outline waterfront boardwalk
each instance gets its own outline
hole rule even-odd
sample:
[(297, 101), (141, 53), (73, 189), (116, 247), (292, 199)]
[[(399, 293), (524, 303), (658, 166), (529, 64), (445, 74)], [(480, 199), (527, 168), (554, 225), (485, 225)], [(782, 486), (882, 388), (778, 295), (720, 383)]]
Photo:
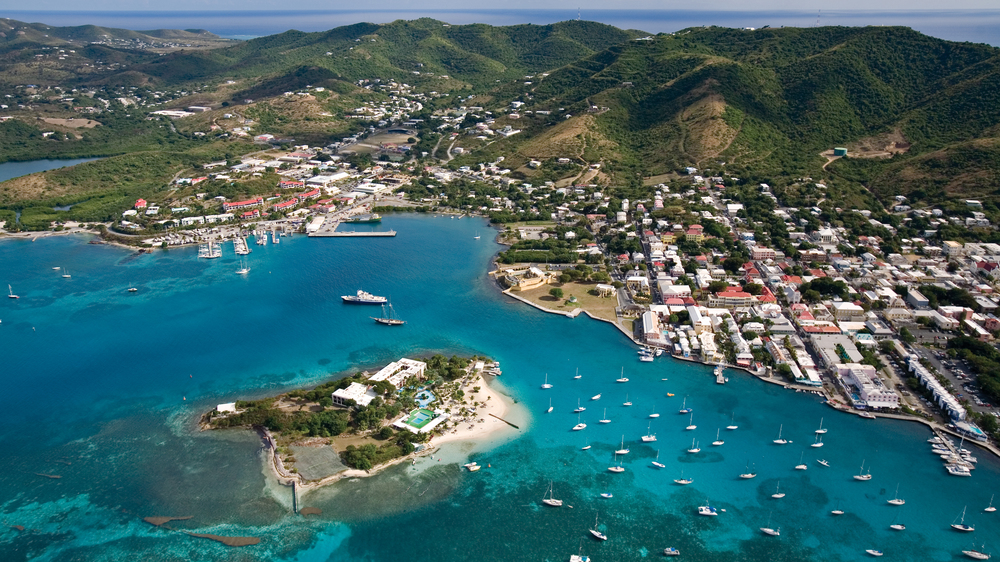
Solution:
[(326, 218), (320, 226), (314, 230), (308, 232), (307, 236), (312, 237), (395, 237), (397, 233), (393, 230), (385, 231), (344, 231), (338, 232), (337, 229), (341, 223), (337, 220)]

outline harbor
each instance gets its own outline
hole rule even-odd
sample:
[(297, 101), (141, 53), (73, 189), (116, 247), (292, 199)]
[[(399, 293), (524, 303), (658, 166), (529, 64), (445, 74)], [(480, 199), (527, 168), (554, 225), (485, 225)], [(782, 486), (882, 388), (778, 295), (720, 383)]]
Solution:
[[(337, 231), (342, 222), (332, 217), (321, 217), (323, 221), (317, 221), (307, 227), (307, 236), (312, 238), (331, 237), (396, 237), (396, 231), (392, 230), (385, 231), (363, 230)], [(355, 224), (363, 224), (365, 223), (345, 220), (344, 223)]]

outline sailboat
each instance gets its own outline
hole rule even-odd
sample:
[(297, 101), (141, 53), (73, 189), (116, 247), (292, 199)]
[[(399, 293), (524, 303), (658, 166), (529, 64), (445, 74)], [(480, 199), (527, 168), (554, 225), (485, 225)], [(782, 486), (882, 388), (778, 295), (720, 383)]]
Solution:
[(898, 516), (898, 512), (889, 527), (894, 530), (901, 531), (905, 530), (906, 529), (905, 525), (901, 523), (897, 523)]
[(786, 496), (785, 495), (785, 494), (780, 492), (780, 482), (779, 480), (776, 486), (776, 492), (770, 496), (775, 499), (780, 499)]
[(65, 268), (63, 270), (62, 278), (71, 278), (71, 276)]
[(780, 536), (780, 527), (776, 529), (770, 528), (770, 521), (771, 515), (769, 514), (768, 522), (766, 527), (759, 528), (763, 533), (772, 536)]
[(474, 238), (475, 240), (479, 240), (480, 239), (480, 235), (478, 231), (477, 230), (476, 236)]
[(789, 443), (789, 441), (782, 438), (783, 423), (779, 426), (779, 434), (777, 439), (773, 440), (773, 443), (781, 445), (785, 445), (785, 444)]
[(651, 434), (651, 422), (649, 422), (647, 430), (647, 434), (641, 438), (643, 442), (655, 442), (657, 437), (653, 434)]
[(724, 441), (720, 439), (720, 434), (721, 430), (717, 428), (717, 435), (716, 440), (712, 442), (713, 447), (714, 446), (720, 446), (724, 444)]
[(865, 552), (870, 555), (875, 557), (879, 557), (883, 556), (884, 553), (880, 550), (874, 549), (866, 549)]
[(959, 523), (955, 523), (951, 524), (952, 528), (958, 531), (965, 532), (971, 532), (975, 530), (974, 526), (970, 525), (964, 524), (964, 520), (966, 509), (964, 506), (963, 510), (958, 519), (960, 519)]
[(603, 419), (601, 419), (600, 418), (599, 423), (606, 424), (611, 422), (611, 420), (606, 418), (606, 407), (604, 410), (604, 414)]
[(750, 470), (749, 465), (749, 461), (746, 468), (746, 472), (743, 473), (738, 476), (742, 479), (751, 479), (756, 477), (756, 473)]
[(239, 275), (245, 275), (249, 273), (250, 269), (248, 266), (246, 266), (241, 260), (240, 268), (235, 273)]
[(621, 454), (622, 455), (627, 454), (631, 451), (629, 449), (624, 447), (624, 436), (622, 436), (621, 447), (618, 451), (617, 449), (615, 453), (617, 455)]
[(543, 389), (548, 389), (552, 388), (553, 385), (547, 382), (547, 374), (546, 372), (543, 384), (541, 387)]
[(580, 379), (583, 377), (579, 374), (579, 370), (577, 367), (575, 376), (572, 378), (576, 379)]
[(656, 413), (655, 412), (655, 404), (654, 406), (653, 411), (654, 412), (649, 415), (650, 418), (658, 418), (660, 414)]
[(543, 504), (554, 507), (560, 507), (563, 505), (563, 501), (558, 499), (554, 499), (553, 494), (553, 485), (550, 480), (550, 485), (547, 493), (548, 497), (542, 500)]
[(619, 383), (624, 383), (629, 382), (629, 379), (624, 376), (624, 369), (622, 366), (622, 371), (620, 377), (615, 381)]
[(981, 546), (979, 550), (975, 550), (974, 545), (972, 549), (962, 551), (963, 554), (970, 558), (978, 560), (986, 560), (990, 559), (991, 555), (984, 552), (984, 545)]
[(688, 449), (687, 452), (692, 454), (696, 454), (700, 452), (701, 450), (700, 448), (694, 439), (693, 438), (692, 444), (692, 448)]
[(823, 446), (824, 444), (822, 441), (822, 435), (817, 435), (815, 441), (811, 446), (811, 447), (818, 448)]
[(586, 424), (580, 421), (580, 417), (578, 413), (578, 424), (575, 425), (572, 430), (577, 431), (582, 430), (586, 428)]
[(627, 393), (626, 397), (626, 401), (623, 404), (623, 406), (631, 406), (633, 405), (631, 401), (629, 400), (629, 396)]
[(598, 516), (595, 516), (595, 524), (594, 528), (590, 530), (591, 534), (598, 539), (604, 541), (608, 540), (607, 536), (599, 531), (598, 530)]
[(679, 411), (680, 414), (688, 414), (692, 412), (692, 408), (690, 408), (686, 407), (686, 396), (682, 402), (682, 407)]
[(996, 508), (992, 506), (992, 502), (995, 496), (991, 495), (991, 499), (988, 507), (983, 510), (986, 512), (995, 512)]
[(823, 422), (823, 418), (821, 418), (819, 429), (815, 430), (816, 435), (817, 434), (823, 434), (827, 433), (827, 429), (824, 429), (822, 426)]
[(697, 426), (693, 424), (693, 414), (692, 412), (690, 419), (689, 424), (686, 428), (687, 431), (693, 430), (697, 428)]
[(841, 509), (840, 503), (838, 500), (838, 504), (837, 508), (831, 511), (831, 514), (837, 516), (844, 515), (845, 511)]
[(128, 292), (137, 292), (138, 289), (135, 287), (130, 284), (132, 283), (129, 283), (129, 287)]
[(872, 477), (870, 473), (870, 468), (868, 474), (864, 473), (864, 460), (863, 460), (859, 474), (853, 476), (854, 480), (865, 481), (871, 480)]
[(393, 307), (392, 307), (391, 302), (386, 310), (386, 305), (382, 305), (382, 317), (370, 317), (378, 323), (391, 326), (399, 326), (404, 324), (406, 322), (396, 317)]
[(580, 404), (580, 400), (578, 397), (578, 406), (574, 411), (574, 413), (580, 413), (586, 410), (586, 407), (582, 407)]
[(804, 450), (800, 455), (800, 463), (795, 466), (795, 470), (807, 470), (807, 465), (803, 463)]
[(11, 285), (8, 285), (9, 293), (8, 298), (13, 299), (19, 299), (19, 296), (14, 294), (12, 291)]
[(589, 450), (592, 446), (589, 445), (589, 440), (588, 438), (585, 442), (585, 446), (580, 449), (582, 450)]
[(553, 410), (552, 401), (550, 397), (550, 404), (547, 410), (547, 413), (551, 413)]
[(888, 500), (888, 504), (896, 506), (900, 506), (905, 504), (905, 500), (898, 498), (898, 494), (899, 484), (897, 484), (896, 492), (893, 499)]
[(616, 451), (615, 455), (615, 459), (618, 464), (617, 466), (612, 466), (608, 468), (608, 472), (619, 473), (623, 472), (626, 470), (621, 466), (621, 462), (618, 458), (618, 454)]
[(680, 479), (676, 479), (673, 481), (677, 484), (682, 485), (687, 485), (693, 483), (693, 479), (689, 478), (685, 479), (683, 475), (683, 470)]
[(659, 468), (665, 468), (664, 464), (658, 462), (659, 452), (657, 449), (657, 453), (656, 458), (651, 464), (656, 467)]
[(727, 430), (735, 430), (739, 427), (734, 423), (735, 417), (735, 413), (733, 413), (731, 421), (731, 425), (727, 426)]

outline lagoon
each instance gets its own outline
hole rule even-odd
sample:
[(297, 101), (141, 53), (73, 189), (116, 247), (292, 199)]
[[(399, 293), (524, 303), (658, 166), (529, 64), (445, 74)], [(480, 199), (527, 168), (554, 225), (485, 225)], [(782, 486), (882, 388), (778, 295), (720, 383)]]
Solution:
[[(438, 560), (565, 560), (581, 547), (596, 561), (646, 559), (673, 545), (687, 560), (860, 560), (871, 547), (896, 560), (953, 560), (974, 540), (999, 549), (1000, 517), (982, 512), (1000, 479), (1000, 463), (983, 452), (972, 478), (949, 478), (925, 442), (931, 432), (915, 423), (861, 419), (836, 413), (810, 394), (796, 394), (731, 370), (729, 384), (716, 386), (709, 367), (663, 358), (640, 364), (633, 345), (612, 326), (583, 316), (572, 319), (543, 313), (501, 295), (484, 273), (499, 247), (485, 236), (483, 220), (388, 214), (382, 223), (400, 234), (392, 239), (310, 239), (297, 235), (279, 245), (252, 246), (249, 276), (235, 275), (238, 260), (228, 244), (221, 259), (198, 261), (194, 247), (135, 257), (120, 248), (90, 245), (75, 237), (0, 241), (0, 283), (11, 283), (22, 299), (0, 302), (0, 384), (0, 437), (4, 439), (7, 471), (0, 473), (0, 505), (7, 525), (24, 525), (26, 532), (0, 528), (0, 560), (49, 560), (397, 560), (402, 556)], [(503, 364), (502, 389), (517, 401), (519, 433), (487, 444), (452, 446), (412, 465), (396, 466), (373, 478), (345, 481), (300, 498), (300, 504), (321, 507), (321, 518), (292, 515), (290, 492), (264, 475), (257, 436), (242, 431), (199, 433), (194, 425), (199, 415), (216, 404), (316, 384), (331, 375), (379, 366), (400, 357), (438, 353), (487, 354)], [(388, 296), (407, 325), (397, 329), (376, 325), (365, 308), (342, 305), (339, 296), (359, 289)], [(209, 534), (263, 537), (261, 544), (235, 550), (141, 523), (149, 515), (194, 516), (172, 526)], [(631, 447), (621, 474), (607, 472), (622, 439)], [(972, 537), (947, 527), (967, 504)], [(550, 480), (566, 508), (547, 508), (540, 503)], [(598, 511), (608, 542), (596, 543), (586, 533)], [(823, 449), (808, 448), (820, 419), (828, 430)], [(710, 519), (694, 513), (705, 501), (727, 512)], [(572, 432), (578, 399), (584, 403), (585, 431)], [(694, 432), (677, 412), (684, 400), (694, 411)], [(863, 460), (874, 476), (870, 483), (852, 480)], [(758, 531), (769, 520), (783, 535), (767, 538)], [(487, 468), (473, 474), (459, 469), (470, 458)], [(748, 481), (736, 476), (752, 463), (759, 477)], [(898, 482), (905, 507), (888, 506)], [(772, 444), (781, 423), (789, 446)], [(69, 267), (74, 277), (63, 280), (51, 266)], [(888, 528), (896, 517), (908, 527), (902, 534)], [(701, 454), (687, 455), (692, 438), (701, 442)], [(659, 440), (642, 444), (648, 426)], [(838, 505), (848, 513), (838, 518), (828, 513)], [(675, 486), (682, 472), (695, 483)], [(615, 383), (623, 366), (630, 383)], [(718, 427), (725, 445), (712, 448)], [(779, 482), (785, 499), (770, 498)], [(596, 424), (606, 407), (610, 424)], [(808, 471), (792, 470), (802, 457)], [(552, 389), (539, 388), (547, 373)], [(650, 465), (658, 453), (663, 470)], [(726, 432), (733, 416), (739, 429)]]
[(100, 158), (79, 158), (77, 159), (58, 159), (54, 160), (44, 159), (31, 161), (17, 162), (10, 162), (0, 163), (0, 182), (30, 174), (74, 165), (99, 159)]

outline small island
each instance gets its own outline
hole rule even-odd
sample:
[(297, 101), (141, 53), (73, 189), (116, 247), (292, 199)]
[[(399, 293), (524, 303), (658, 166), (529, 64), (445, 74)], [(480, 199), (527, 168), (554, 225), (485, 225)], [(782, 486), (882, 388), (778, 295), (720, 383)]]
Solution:
[(503, 397), (485, 383), (484, 374), (499, 375), (498, 364), (485, 358), (436, 355), (425, 361), (403, 358), (389, 364), (373, 374), (364, 372), (322, 384), (310, 390), (295, 390), (278, 396), (219, 405), (202, 417), (202, 429), (249, 428), (258, 430), (273, 454), (273, 467), (279, 478), (308, 487), (320, 486), (347, 477), (366, 476), (403, 459), (430, 451), (442, 442), (476, 439), (505, 426), (502, 417), (506, 409)]

